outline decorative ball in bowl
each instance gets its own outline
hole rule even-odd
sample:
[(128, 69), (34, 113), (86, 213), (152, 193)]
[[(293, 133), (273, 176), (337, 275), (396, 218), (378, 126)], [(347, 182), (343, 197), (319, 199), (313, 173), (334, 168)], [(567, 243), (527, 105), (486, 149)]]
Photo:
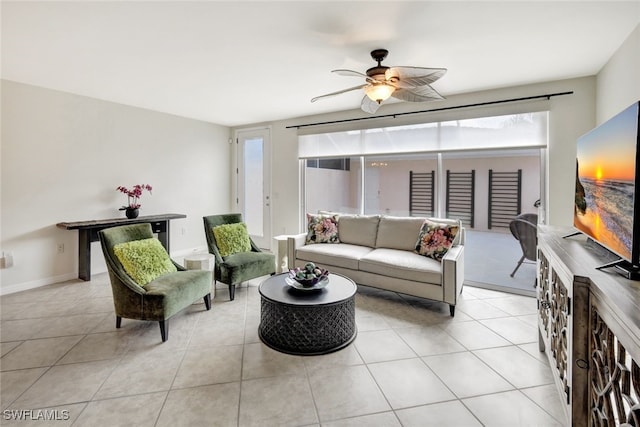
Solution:
[(294, 269), (289, 270), (289, 277), (299, 283), (305, 287), (312, 287), (325, 278), (329, 275), (329, 271), (318, 267), (315, 264), (310, 262), (303, 267), (299, 267)]

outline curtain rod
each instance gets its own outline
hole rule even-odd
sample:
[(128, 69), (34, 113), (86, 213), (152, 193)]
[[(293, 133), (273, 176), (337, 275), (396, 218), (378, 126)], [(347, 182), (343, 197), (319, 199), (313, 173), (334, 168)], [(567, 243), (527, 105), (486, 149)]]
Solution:
[(395, 118), (400, 116), (434, 112), (481, 106), (491, 105), (514, 102), (545, 98), (550, 99), (551, 97), (569, 95), (573, 94), (573, 91), (567, 91), (533, 96), (492, 101), (455, 106), (438, 108), (426, 110), (390, 114), (368, 117), (363, 117), (330, 121), (304, 124), (296, 125), (286, 126), (287, 129), (294, 128), (298, 129), (306, 127), (322, 125), (334, 124), (350, 122), (366, 120), (370, 120), (390, 117)]

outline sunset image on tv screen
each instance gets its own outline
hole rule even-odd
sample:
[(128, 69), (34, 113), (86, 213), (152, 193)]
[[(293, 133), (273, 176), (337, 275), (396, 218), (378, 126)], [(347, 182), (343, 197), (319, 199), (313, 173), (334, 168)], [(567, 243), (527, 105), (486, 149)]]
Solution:
[(577, 167), (574, 221), (574, 226), (623, 258), (630, 259), (632, 251), (634, 202), (635, 188), (635, 164), (637, 137), (638, 104), (636, 103), (578, 140), (577, 149)]

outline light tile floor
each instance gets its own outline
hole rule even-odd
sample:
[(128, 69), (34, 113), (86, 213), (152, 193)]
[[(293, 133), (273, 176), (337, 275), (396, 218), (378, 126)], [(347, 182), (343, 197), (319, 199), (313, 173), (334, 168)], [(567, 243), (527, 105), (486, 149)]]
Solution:
[[(170, 320), (169, 341), (161, 343), (158, 323), (123, 319), (122, 329), (116, 330), (108, 275), (102, 273), (89, 282), (71, 281), (1, 297), (0, 391), (3, 425), (38, 426), (321, 426), (563, 426), (565, 418), (546, 358), (537, 348), (535, 299), (466, 286), (453, 319), (446, 305), (360, 286), (356, 299), (358, 335), (354, 343), (341, 351), (322, 356), (294, 356), (276, 352), (261, 343), (257, 334), (260, 304), (257, 279), (237, 288), (235, 301), (229, 301), (226, 286), (218, 285), (212, 311), (205, 311), (203, 303), (196, 303)], [(39, 414), (52, 414), (69, 420), (12, 422), (9, 410), (48, 409), (58, 412), (32, 412), (32, 418)]]

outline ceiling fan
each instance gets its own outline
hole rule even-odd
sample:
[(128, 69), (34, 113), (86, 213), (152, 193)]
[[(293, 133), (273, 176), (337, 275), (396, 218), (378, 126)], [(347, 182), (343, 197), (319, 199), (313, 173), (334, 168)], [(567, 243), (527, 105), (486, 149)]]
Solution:
[(447, 69), (441, 68), (430, 68), (406, 66), (388, 67), (380, 64), (388, 54), (388, 50), (384, 49), (371, 50), (371, 57), (377, 62), (377, 66), (367, 69), (366, 74), (356, 71), (344, 69), (331, 70), (336, 74), (344, 76), (363, 77), (366, 83), (354, 87), (315, 97), (310, 102), (314, 102), (320, 99), (360, 89), (364, 90), (365, 94), (361, 103), (361, 109), (368, 113), (374, 114), (381, 104), (390, 97), (409, 102), (419, 102), (445, 99), (429, 85), (436, 81), (446, 73)]

